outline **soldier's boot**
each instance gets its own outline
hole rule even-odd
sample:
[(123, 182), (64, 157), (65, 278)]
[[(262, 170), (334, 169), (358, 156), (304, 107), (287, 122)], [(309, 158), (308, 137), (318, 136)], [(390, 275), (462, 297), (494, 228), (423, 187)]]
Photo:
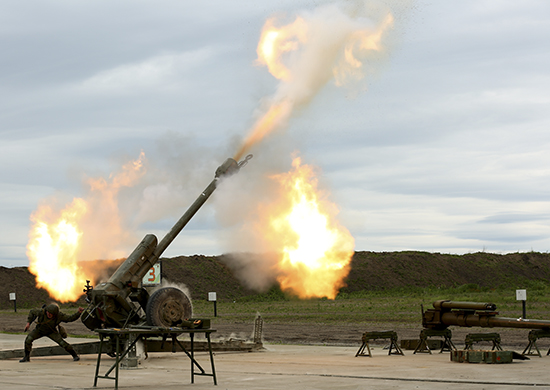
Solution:
[(30, 360), (30, 351), (25, 350), (25, 354), (24, 357), (18, 362), (29, 362)]
[(74, 349), (71, 347), (66, 349), (72, 356), (73, 357), (73, 361), (79, 361), (80, 359), (80, 358)]

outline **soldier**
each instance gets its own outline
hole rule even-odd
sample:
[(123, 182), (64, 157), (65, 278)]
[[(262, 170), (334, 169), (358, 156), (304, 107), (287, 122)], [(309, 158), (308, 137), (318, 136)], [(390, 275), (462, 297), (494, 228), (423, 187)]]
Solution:
[[(25, 327), (24, 332), (28, 331), (32, 322), (37, 318), (37, 325), (27, 336), (24, 343), (25, 351), (25, 356), (19, 362), (29, 362), (33, 341), (42, 337), (46, 336), (57, 343), (73, 356), (74, 362), (80, 359), (73, 347), (64, 340), (58, 329), (60, 322), (72, 322), (78, 319), (84, 309), (80, 307), (77, 312), (72, 315), (67, 315), (61, 312), (57, 304), (44, 305), (41, 309), (32, 309), (29, 314), (27, 323)], [(61, 332), (65, 333), (63, 328)], [(66, 337), (66, 333), (62, 336)]]

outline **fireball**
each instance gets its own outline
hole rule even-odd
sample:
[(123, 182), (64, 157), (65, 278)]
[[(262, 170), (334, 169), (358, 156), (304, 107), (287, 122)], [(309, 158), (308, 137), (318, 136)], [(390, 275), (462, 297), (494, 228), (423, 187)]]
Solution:
[(87, 212), (87, 204), (83, 199), (77, 198), (62, 211), (59, 216), (55, 216), (53, 210), (48, 206), (41, 207), (31, 215), (33, 226), (29, 234), (29, 243), (27, 247), (27, 254), (30, 260), (29, 271), (36, 276), (36, 286), (47, 290), (53, 298), (61, 302), (76, 301), (81, 294), (81, 284), (86, 278), (76, 261), (79, 253), (79, 248), (82, 232), (78, 226), (81, 219)]
[(27, 255), (29, 259), (29, 271), (35, 275), (37, 287), (46, 289), (52, 298), (60, 302), (74, 302), (82, 295), (83, 286), (88, 279), (95, 285), (95, 273), (100, 273), (101, 269), (88, 267), (84, 270), (85, 260), (95, 260), (103, 256), (117, 257), (119, 248), (128, 234), (122, 226), (123, 222), (118, 209), (118, 193), (121, 188), (133, 186), (144, 173), (143, 168), (144, 153), (142, 151), (139, 158), (124, 165), (120, 172), (109, 175), (108, 179), (102, 178), (88, 179), (89, 190), (85, 198), (74, 198), (72, 202), (59, 211), (55, 209), (52, 202), (44, 201), (31, 216), (32, 227), (29, 233), (29, 241), (27, 247)]
[(293, 168), (290, 172), (273, 177), (281, 184), (283, 197), (267, 209), (269, 225), (265, 234), (275, 245), (281, 247), (281, 255), (276, 267), (277, 279), (282, 289), (303, 298), (320, 297), (335, 298), (340, 288), (345, 285), (344, 280), (349, 272), (351, 259), (354, 252), (354, 240), (348, 230), (338, 224), (336, 220), (336, 207), (326, 199), (317, 187), (317, 180), (311, 167), (307, 165), (302, 165), (300, 158), (294, 158)]

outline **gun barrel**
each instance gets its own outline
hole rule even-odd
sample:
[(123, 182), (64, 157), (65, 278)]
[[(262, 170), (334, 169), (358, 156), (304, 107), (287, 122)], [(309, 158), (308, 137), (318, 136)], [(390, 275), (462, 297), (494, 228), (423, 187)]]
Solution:
[(107, 281), (99, 284), (94, 288), (85, 287), (89, 305), (82, 320), (88, 328), (95, 329), (106, 323), (110, 326), (122, 326), (128, 323), (136, 323), (141, 319), (128, 299), (139, 302), (144, 310), (148, 300), (148, 294), (144, 289), (138, 290), (142, 279), (153, 265), (157, 263), (160, 256), (207, 200), (215, 190), (219, 179), (237, 172), (253, 157), (249, 155), (239, 163), (230, 157), (216, 170), (214, 179), (199, 196), (172, 228), (158, 244), (156, 236), (152, 234), (148, 234), (124, 262), (119, 267)]
[(533, 320), (518, 318), (519, 319), (493, 316), (487, 316), (475, 314), (465, 314), (450, 312), (441, 314), (441, 322), (446, 326), (453, 326), (451, 325), (466, 327), (476, 326), (493, 328), (494, 327), (522, 328), (527, 329), (546, 329), (550, 328), (550, 321), (542, 320)]
[(493, 303), (464, 302), (457, 301), (441, 300), (433, 302), (434, 309), (443, 310), (459, 309), (464, 310), (492, 310), (492, 311), (496, 310), (496, 305)]
[(137, 286), (142, 279), (153, 265), (151, 262), (151, 255), (154, 251), (157, 245), (157, 238), (152, 234), (147, 234), (142, 241), (136, 248), (111, 276), (106, 284), (116, 285), (118, 289), (124, 289), (124, 283), (131, 282), (132, 285)]
[[(112, 276), (110, 281), (120, 281), (124, 282), (132, 280), (133, 284), (137, 283), (146, 275), (149, 270), (158, 260), (162, 254), (192, 218), (204, 204), (216, 189), (219, 178), (236, 173), (251, 157), (251, 156), (239, 163), (229, 157), (222, 165), (218, 167), (215, 173), (215, 177), (212, 181), (198, 197), (171, 229), (157, 245), (156, 237), (153, 243), (149, 244), (150, 251), (144, 256), (130, 256)], [(144, 241), (151, 235), (147, 235)]]
[(187, 210), (160, 242), (157, 246), (153, 254), (155, 263), (161, 255), (202, 206), (216, 189), (219, 178), (230, 175), (237, 172), (240, 169), (241, 165), (231, 158), (229, 158), (216, 170), (215, 177), (212, 181), (199, 196), (191, 206)]
[(519, 318), (514, 318), (498, 317), (495, 303), (462, 302), (443, 300), (433, 302), (434, 309), (428, 309), (422, 312), (422, 323), (425, 328), (443, 330), (450, 326), (473, 327), (471, 326), (488, 327), (504, 327), (534, 329), (550, 329), (550, 321), (542, 320), (531, 320)]

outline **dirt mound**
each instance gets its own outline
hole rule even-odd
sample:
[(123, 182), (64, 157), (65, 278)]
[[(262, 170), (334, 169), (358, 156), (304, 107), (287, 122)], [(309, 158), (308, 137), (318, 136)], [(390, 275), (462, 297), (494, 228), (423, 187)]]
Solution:
[[(473, 284), (482, 287), (497, 288), (501, 286), (523, 288), (527, 282), (541, 281), (546, 284), (550, 278), (550, 254), (534, 252), (501, 255), (482, 252), (462, 255), (457, 255), (409, 251), (411, 252), (356, 252), (351, 263), (351, 270), (346, 280), (347, 286), (341, 289), (341, 294), (365, 290), (381, 290), (412, 286), (423, 287), (449, 287)], [(208, 256), (196, 255), (162, 259), (162, 277), (170, 282), (187, 285), (193, 299), (206, 299), (208, 291), (216, 291), (220, 300), (231, 300), (258, 293), (242, 285), (230, 268), (225, 263), (226, 256)], [(18, 307), (25, 308), (35, 307), (51, 300), (46, 291), (35, 287), (35, 280), (26, 267), (5, 268), (0, 266), (0, 309), (11, 309), (14, 303), (9, 301), (9, 293), (16, 292)], [(109, 262), (105, 272), (106, 277), (112, 273), (120, 263), (120, 260)], [(83, 296), (75, 305), (85, 305)]]
[(524, 253), (514, 253), (502, 255), (483, 252), (461, 255), (408, 251), (410, 252), (356, 252), (351, 263), (351, 270), (347, 278), (347, 287), (343, 288), (340, 292), (351, 292), (365, 290), (380, 290), (404, 287), (453, 287), (472, 284), (482, 287), (492, 288), (521, 286), (527, 282), (540, 281), (547, 283), (550, 279), (550, 254), (534, 252)]

